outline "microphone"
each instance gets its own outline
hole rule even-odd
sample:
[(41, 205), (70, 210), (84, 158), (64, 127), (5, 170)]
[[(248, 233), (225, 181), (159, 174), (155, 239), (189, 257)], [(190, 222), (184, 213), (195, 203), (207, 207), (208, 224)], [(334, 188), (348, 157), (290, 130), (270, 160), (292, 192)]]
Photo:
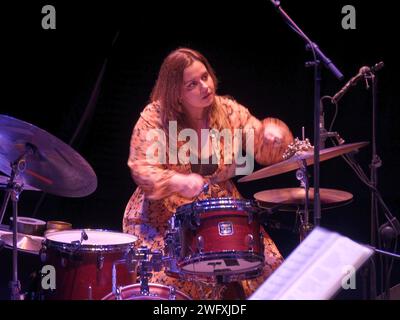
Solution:
[(350, 88), (352, 86), (356, 85), (359, 80), (364, 77), (364, 75), (370, 71), (370, 68), (365, 66), (361, 67), (357, 75), (350, 79), (340, 90), (340, 91), (335, 94), (332, 99), (331, 98), (332, 103), (337, 103)]
[(369, 73), (375, 73), (381, 69), (383, 68), (384, 64), (383, 62), (380, 62), (371, 67), (365, 66), (364, 66), (360, 68), (358, 74), (352, 78), (343, 86), (341, 90), (334, 95), (332, 99), (331, 98), (332, 103), (337, 103), (350, 88), (351, 87), (356, 85), (359, 80), (363, 78)]
[(280, 6), (280, 1), (278, 0), (270, 0), (273, 5), (277, 8), (281, 7)]
[(378, 71), (382, 69), (384, 66), (384, 62), (382, 61), (375, 64), (375, 65), (370, 68), (370, 72), (374, 73), (374, 74)]

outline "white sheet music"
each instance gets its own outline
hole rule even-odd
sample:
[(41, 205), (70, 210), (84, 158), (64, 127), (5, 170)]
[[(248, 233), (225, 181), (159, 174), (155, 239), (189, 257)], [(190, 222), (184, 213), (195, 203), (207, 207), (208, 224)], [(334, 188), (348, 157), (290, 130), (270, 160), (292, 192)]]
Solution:
[(289, 256), (285, 261), (249, 298), (249, 300), (315, 300), (330, 299), (341, 287), (351, 275), (351, 270), (355, 271), (373, 254), (373, 250), (365, 246), (360, 245), (348, 238), (336, 233), (317, 227), (309, 235)]

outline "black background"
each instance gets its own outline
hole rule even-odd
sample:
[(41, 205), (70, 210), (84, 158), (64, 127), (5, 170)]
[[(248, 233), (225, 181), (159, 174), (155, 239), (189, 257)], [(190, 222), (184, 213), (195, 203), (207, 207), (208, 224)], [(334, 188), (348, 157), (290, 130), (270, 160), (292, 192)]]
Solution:
[[(31, 123), (68, 142), (71, 138), (86, 107), (105, 60), (107, 64), (94, 111), (73, 146), (91, 165), (97, 174), (99, 188), (86, 198), (66, 198), (46, 194), (35, 215), (37, 219), (69, 221), (76, 228), (95, 228), (121, 230), (124, 209), (135, 187), (126, 164), (131, 132), (140, 112), (146, 104), (163, 58), (176, 47), (185, 46), (199, 50), (208, 58), (219, 79), (219, 94), (230, 94), (259, 118), (271, 116), (280, 118), (288, 124), (295, 136), (301, 137), (301, 128), (305, 125), (306, 137), (313, 138), (313, 70), (305, 67), (305, 62), (311, 59), (311, 54), (305, 50), (305, 44), (282, 20), (269, 1), (250, 1), (242, 2), (220, 1), (183, 2), (179, 1), (135, 3), (127, 4), (116, 1), (94, 2), (68, 1), (32, 2), (3, 5), (1, 74), (2, 82), (0, 112)], [(385, 66), (378, 74), (377, 152), (384, 163), (378, 172), (380, 190), (388, 206), (396, 217), (400, 208), (399, 181), (399, 124), (398, 54), (395, 42), (398, 30), (394, 5), (388, 2), (342, 1), (293, 1), (282, 1), (283, 8), (344, 74), (345, 80), (339, 81), (323, 67), (321, 95), (334, 95), (362, 66), (384, 61)], [(321, 225), (364, 243), (370, 242), (370, 193), (340, 157), (321, 163), (321, 187), (344, 190), (354, 194), (354, 201), (347, 206), (322, 212)], [(340, 102), (335, 128), (347, 142), (371, 141), (372, 106), (371, 93), (361, 81)], [(237, 186), (243, 196), (249, 199), (260, 190), (299, 186), (293, 172)], [(269, 230), (285, 257), (298, 245), (298, 236), (290, 231)], [(32, 217), (42, 193), (26, 191), (21, 196), (19, 215)], [(56, 30), (45, 30), (41, 28), (42, 8), (47, 3), (56, 7)], [(356, 30), (342, 29), (342, 7), (349, 4), (356, 8)], [(369, 145), (358, 153), (357, 158), (367, 173), (372, 151)], [(4, 278), (10, 274), (11, 262), (7, 253), (2, 253), (0, 264)], [(333, 106), (327, 104), (325, 121), (328, 127), (334, 111)], [(285, 223), (294, 224), (294, 214), (282, 213), (281, 218)], [(22, 269), (29, 270), (32, 257), (22, 256)], [(7, 293), (7, 280), (2, 278), (1, 289)], [(7, 223), (11, 214), (10, 206), (2, 223)], [(399, 283), (398, 273), (394, 272), (392, 284)], [(381, 213), (380, 223), (386, 222)]]

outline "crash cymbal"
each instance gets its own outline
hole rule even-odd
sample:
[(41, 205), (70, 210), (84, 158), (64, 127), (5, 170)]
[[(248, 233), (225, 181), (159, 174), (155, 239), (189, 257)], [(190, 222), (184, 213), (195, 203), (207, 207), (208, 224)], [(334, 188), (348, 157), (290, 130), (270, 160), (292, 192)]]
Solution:
[(0, 115), (0, 171), (10, 176), (11, 172), (10, 163), (14, 162), (25, 154), (25, 166), (20, 173), (19, 176), (25, 184), (51, 194), (68, 197), (82, 197), (91, 194), (97, 188), (97, 177), (90, 165), (72, 148), (54, 136), (39, 128), (26, 122), (4, 115)]
[[(284, 188), (282, 189), (265, 190), (255, 194), (254, 198), (259, 201), (260, 206), (265, 207), (278, 207), (278, 210), (285, 211), (297, 211), (298, 208), (304, 207), (305, 199), (305, 188)], [(321, 209), (327, 209), (344, 205), (352, 201), (353, 197), (351, 193), (344, 191), (332, 189), (320, 188)], [(313, 206), (314, 196), (314, 188), (309, 188), (309, 204), (311, 210)]]
[[(238, 180), (238, 182), (245, 182), (252, 181), (277, 175), (294, 170), (299, 169), (303, 159), (306, 161), (307, 166), (314, 164), (314, 154), (313, 150), (309, 151), (303, 151), (300, 155), (296, 155), (288, 159), (270, 166), (263, 168), (248, 175)], [(357, 142), (359, 143), (346, 144), (339, 146), (323, 149), (320, 152), (320, 161), (323, 161), (342, 155), (358, 149), (367, 145), (369, 142)]]
[[(19, 183), (22, 186), (23, 190), (36, 191), (41, 191), (38, 189), (33, 187), (28, 185), (29, 184), (24, 183), (22, 179), (21, 178), (17, 178), (15, 182)], [(3, 176), (0, 175), (0, 190), (2, 189), (6, 189), (9, 179), (9, 177)]]
[[(19, 234), (17, 236), (17, 248), (20, 250), (25, 251), (31, 253), (38, 254), (42, 246), (42, 240), (45, 238), (31, 236), (27, 235)], [(1, 235), (1, 240), (3, 240), (6, 246), (10, 248), (13, 248), (13, 234), (5, 234)]]

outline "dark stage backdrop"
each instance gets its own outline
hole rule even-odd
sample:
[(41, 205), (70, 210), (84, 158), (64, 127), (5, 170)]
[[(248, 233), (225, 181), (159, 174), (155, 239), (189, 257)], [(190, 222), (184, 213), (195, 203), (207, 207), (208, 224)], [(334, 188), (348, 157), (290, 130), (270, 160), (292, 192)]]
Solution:
[[(124, 208), (135, 188), (127, 164), (131, 131), (148, 99), (163, 58), (176, 47), (185, 46), (199, 50), (209, 59), (219, 78), (219, 94), (230, 94), (259, 118), (271, 116), (280, 118), (288, 124), (295, 136), (301, 137), (301, 127), (305, 126), (306, 137), (313, 138), (313, 70), (304, 66), (311, 57), (303, 41), (284, 23), (269, 1), (148, 2), (139, 4), (113, 1), (98, 2), (66, 1), (28, 2), (23, 4), (6, 5), (2, 41), (2, 90), (0, 112), (31, 123), (68, 142), (71, 138), (89, 102), (90, 96), (106, 58), (107, 63), (95, 107), (73, 146), (91, 165), (97, 174), (99, 188), (86, 198), (66, 198), (46, 194), (35, 215), (37, 219), (69, 221), (76, 228), (95, 228), (121, 230)], [(389, 208), (398, 217), (400, 205), (399, 178), (399, 72), (396, 11), (390, 2), (340, 1), (293, 1), (281, 1), (284, 9), (345, 75), (344, 81), (339, 81), (323, 67), (321, 95), (333, 95), (364, 65), (370, 66), (384, 60), (385, 66), (378, 75), (377, 151), (384, 164), (378, 171), (379, 188)], [(370, 240), (370, 192), (340, 157), (321, 163), (321, 187), (344, 190), (354, 194), (354, 201), (347, 206), (322, 212), (321, 225), (367, 244)], [(341, 99), (334, 129), (348, 142), (371, 141), (372, 106), (371, 93), (361, 81)], [(267, 189), (298, 187), (294, 171), (270, 178), (237, 185), (244, 198), (252, 198), (254, 193)], [(291, 231), (269, 230), (285, 257), (298, 245), (298, 236)], [(21, 196), (20, 215), (31, 217), (42, 193), (26, 191)], [(56, 30), (43, 30), (41, 8), (48, 3), (56, 8)], [(353, 5), (356, 11), (356, 29), (346, 30), (342, 26), (344, 5)], [(368, 175), (372, 149), (366, 146), (356, 156)], [(279, 218), (291, 227), (295, 223), (294, 214), (282, 213)], [(327, 128), (334, 114), (334, 106), (327, 104), (325, 118)], [(11, 261), (2, 258), (1, 269), (11, 269)], [(11, 205), (2, 223), (7, 223), (11, 214)], [(393, 284), (399, 281), (395, 271)], [(386, 222), (380, 213), (380, 223)], [(6, 288), (6, 279), (0, 286)]]

